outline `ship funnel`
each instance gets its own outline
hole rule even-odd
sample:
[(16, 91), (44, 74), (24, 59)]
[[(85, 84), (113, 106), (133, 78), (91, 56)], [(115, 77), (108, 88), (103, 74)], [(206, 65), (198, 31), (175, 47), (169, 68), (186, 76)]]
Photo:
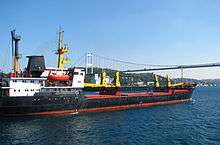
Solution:
[(19, 69), (19, 63), (18, 61), (20, 57), (19, 52), (18, 42), (21, 40), (21, 37), (16, 35), (15, 32), (15, 30), (13, 30), (12, 32), (11, 30), (12, 44), (12, 57), (13, 61), (12, 59), (13, 64), (12, 64), (13, 66), (14, 74), (16, 77)]
[(32, 77), (40, 77), (43, 72), (44, 72), (45, 68), (45, 61), (44, 56), (27, 56), (28, 60), (27, 71), (28, 72), (30, 73)]

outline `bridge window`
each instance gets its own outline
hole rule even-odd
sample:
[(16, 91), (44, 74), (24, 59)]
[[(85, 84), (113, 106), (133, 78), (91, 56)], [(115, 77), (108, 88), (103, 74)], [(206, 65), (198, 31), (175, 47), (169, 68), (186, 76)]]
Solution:
[(79, 72), (75, 72), (72, 74), (76, 75), (79, 75)]

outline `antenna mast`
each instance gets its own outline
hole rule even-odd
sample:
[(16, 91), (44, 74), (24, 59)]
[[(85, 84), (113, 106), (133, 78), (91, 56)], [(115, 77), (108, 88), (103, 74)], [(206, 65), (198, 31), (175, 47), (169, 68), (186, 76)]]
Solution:
[(56, 54), (58, 54), (58, 69), (59, 69), (63, 70), (64, 68), (64, 64), (69, 62), (69, 61), (68, 59), (64, 59), (64, 53), (70, 52), (68, 51), (70, 50), (65, 47), (63, 47), (63, 32), (64, 32), (61, 27), (58, 33), (58, 48)]
[(19, 62), (20, 56), (19, 54), (18, 43), (21, 39), (21, 37), (16, 35), (15, 32), (15, 30), (13, 30), (12, 32), (11, 30), (12, 44), (12, 62), (14, 74), (15, 78), (17, 76), (19, 69)]

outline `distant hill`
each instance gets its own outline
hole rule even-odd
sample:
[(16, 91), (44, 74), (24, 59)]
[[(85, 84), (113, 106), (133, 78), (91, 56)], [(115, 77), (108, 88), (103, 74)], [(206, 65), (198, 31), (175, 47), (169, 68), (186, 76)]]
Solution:
[(174, 83), (186, 82), (189, 83), (197, 83), (200, 81), (196, 79), (186, 78), (173, 78), (172, 81), (173, 79)]
[[(154, 74), (152, 73), (143, 73), (139, 74), (131, 73), (126, 73), (120, 72), (121, 81), (121, 85), (124, 86), (146, 86), (148, 82), (154, 82)], [(85, 78), (85, 82), (89, 83), (94, 82), (94, 74), (101, 74), (103, 70), (107, 73), (107, 75), (114, 79), (116, 71), (116, 70), (107, 69), (99, 68), (94, 68), (93, 70), (93, 74), (87, 74)], [(162, 87), (164, 85), (166, 85), (166, 81), (164, 77), (160, 76), (159, 76)]]
[(220, 79), (208, 79), (200, 80), (196, 79), (184, 78), (183, 79), (179, 78), (176, 78), (172, 80), (177, 83), (182, 81), (180, 80), (183, 80), (183, 82), (194, 83), (195, 83), (201, 86), (220, 86)]
[[(126, 86), (132, 86), (141, 82), (143, 82), (145, 84), (150, 81), (154, 81), (153, 78), (153, 73), (136, 74), (129, 74), (121, 72), (120, 71), (121, 85)], [(116, 70), (107, 69), (99, 68), (94, 68), (93, 70), (93, 74), (87, 74), (85, 78), (85, 82), (92, 82), (94, 79), (94, 74), (101, 74), (103, 70), (104, 71), (105, 71), (109, 77), (110, 76), (112, 78), (116, 77), (115, 76)]]
[(204, 83), (215, 84), (218, 86), (220, 86), (220, 79), (206, 79), (202, 80), (199, 80)]

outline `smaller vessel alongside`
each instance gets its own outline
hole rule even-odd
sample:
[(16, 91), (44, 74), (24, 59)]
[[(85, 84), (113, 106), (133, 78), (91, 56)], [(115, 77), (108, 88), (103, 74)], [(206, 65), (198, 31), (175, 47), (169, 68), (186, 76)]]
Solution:
[(106, 81), (106, 73), (103, 71), (101, 84), (92, 84), (84, 82), (85, 76), (85, 72), (84, 68), (77, 67), (65, 69), (64, 64), (70, 60), (64, 59), (64, 53), (68, 52), (68, 49), (62, 46), (62, 37), (63, 31), (59, 31), (57, 55), (58, 53), (58, 64), (57, 68), (46, 68), (45, 63), (44, 56), (28, 56), (28, 62), (27, 67), (23, 72), (19, 72), (18, 65), (19, 56), (18, 51), (18, 42), (21, 38), (15, 35), (15, 31), (12, 31), (12, 44), (13, 72), (6, 76), (1, 76), (0, 97), (0, 116), (14, 116), (37, 115), (56, 115), (73, 114), (98, 111), (113, 110), (132, 108), (144, 107), (163, 104), (169, 104), (190, 101), (195, 85), (191, 84), (172, 84), (169, 78), (167, 76), (167, 85), (164, 89), (160, 87), (157, 76), (155, 76), (155, 88), (149, 91), (135, 92), (127, 92), (123, 91), (120, 82), (120, 76), (119, 72), (116, 72), (115, 78), (113, 83), (109, 84)]

